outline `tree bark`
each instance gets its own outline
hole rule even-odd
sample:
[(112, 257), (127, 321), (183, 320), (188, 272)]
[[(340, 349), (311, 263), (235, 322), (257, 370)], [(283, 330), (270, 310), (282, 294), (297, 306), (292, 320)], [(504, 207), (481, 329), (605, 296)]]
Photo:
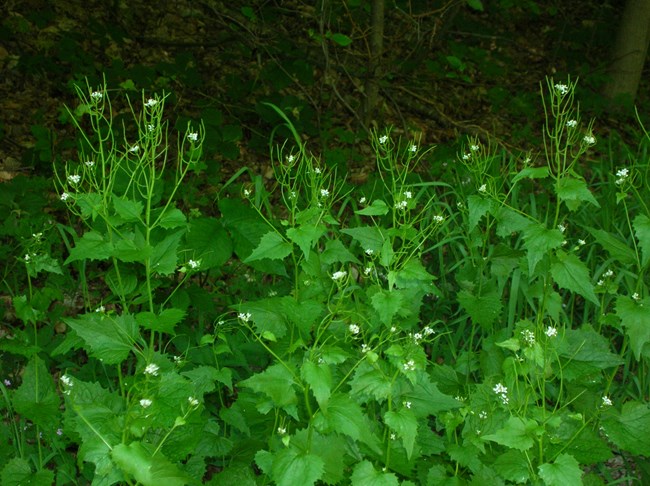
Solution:
[(627, 0), (618, 30), (617, 38), (612, 55), (612, 61), (608, 70), (611, 79), (606, 85), (603, 93), (610, 101), (610, 106), (615, 107), (617, 103), (626, 102), (633, 103), (637, 93), (650, 40), (650, 0)]
[(364, 118), (365, 125), (368, 127), (375, 118), (379, 97), (380, 81), (382, 73), (383, 42), (384, 38), (384, 0), (373, 0), (371, 7), (371, 18), (370, 51), (365, 89)]

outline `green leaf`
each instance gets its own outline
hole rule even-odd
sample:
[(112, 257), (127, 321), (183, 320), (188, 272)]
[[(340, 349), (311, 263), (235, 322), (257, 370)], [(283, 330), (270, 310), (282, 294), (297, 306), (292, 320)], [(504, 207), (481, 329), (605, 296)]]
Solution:
[(123, 238), (117, 241), (114, 247), (112, 255), (119, 260), (125, 262), (137, 262), (144, 263), (146, 259), (151, 257), (152, 251), (152, 247), (146, 243), (146, 241), (140, 231), (136, 229), (135, 233), (127, 233), (123, 234)]
[[(284, 309), (285, 304), (285, 298), (281, 297), (271, 297), (252, 302), (247, 302), (238, 307), (239, 312), (246, 313), (250, 313), (256, 330), (258, 334), (270, 333), (279, 339), (286, 335), (288, 324), (288, 318)], [(293, 301), (294, 306), (297, 304)], [(290, 296), (288, 300), (292, 300)]]
[(353, 253), (348, 250), (340, 240), (336, 239), (337, 240), (330, 240), (326, 242), (324, 250), (320, 256), (321, 258), (321, 262), (327, 265), (330, 265), (334, 263), (342, 263), (353, 262), (359, 264), (359, 260), (355, 257)]
[(647, 297), (640, 301), (636, 301), (627, 296), (619, 296), (616, 301), (616, 313), (621, 319), (622, 326), (624, 327), (629, 338), (630, 345), (633, 351), (635, 358), (640, 361), (642, 355), (648, 353), (648, 349), (643, 350), (650, 341), (650, 297)]
[(332, 387), (332, 377), (329, 365), (325, 363), (316, 364), (311, 361), (305, 361), (302, 366), (301, 371), (301, 376), (309, 385), (319, 405), (322, 406), (329, 398)]
[(144, 204), (140, 201), (133, 201), (113, 194), (113, 206), (116, 213), (123, 222), (134, 222), (141, 221), (141, 217), (144, 209)]
[(227, 232), (219, 219), (206, 217), (194, 219), (190, 222), (185, 238), (185, 246), (187, 249), (186, 255), (196, 261), (201, 260), (201, 269), (206, 270), (219, 267), (229, 260), (232, 255), (233, 247), (232, 242)]
[(295, 389), (297, 384), (292, 373), (284, 366), (280, 364), (276, 364), (267, 368), (264, 372), (258, 373), (245, 380), (240, 382), (238, 386), (249, 388), (256, 392), (266, 395), (272, 400), (274, 406), (281, 407), (297, 404), (297, 397)]
[(326, 231), (326, 227), (319, 225), (306, 224), (295, 228), (291, 228), (287, 230), (287, 237), (294, 243), (299, 246), (305, 256), (305, 260), (309, 260), (309, 256), (313, 247), (320, 238)]
[(381, 250), (384, 242), (387, 238), (380, 228), (365, 226), (366, 227), (361, 227), (342, 229), (341, 232), (349, 235), (360, 243), (364, 251), (365, 250), (371, 250), (374, 252), (379, 253)]
[(118, 364), (127, 358), (135, 343), (139, 342), (140, 338), (137, 322), (132, 315), (108, 315), (99, 313), (83, 314), (77, 318), (61, 318), (64, 322), (76, 332), (85, 342), (91, 356), (104, 361), (105, 364)]
[(185, 311), (174, 308), (164, 309), (159, 315), (152, 312), (142, 312), (135, 315), (136, 320), (141, 327), (154, 331), (174, 334), (174, 328), (178, 323), (182, 321), (185, 316)]
[(533, 179), (539, 179), (548, 177), (549, 173), (549, 170), (547, 166), (541, 167), (526, 167), (514, 176), (512, 182), (514, 184), (521, 180), (526, 178)]
[(644, 268), (650, 260), (650, 218), (644, 214), (640, 214), (633, 219), (633, 226), (635, 230), (635, 234), (639, 242), (642, 252), (642, 259), (641, 263)]
[(291, 447), (280, 450), (273, 459), (273, 463), (271, 473), (272, 478), (278, 486), (294, 486), (298, 484), (307, 486), (315, 484), (322, 476), (324, 471), (324, 463), (322, 458), (315, 454), (297, 450), (296, 448)]
[(582, 179), (565, 176), (558, 180), (555, 190), (559, 199), (564, 202), (571, 211), (575, 211), (579, 207), (581, 202), (587, 202), (597, 207), (601, 207), (587, 186), (586, 182)]
[(384, 415), (384, 421), (388, 427), (392, 430), (402, 439), (404, 447), (406, 451), (407, 457), (410, 460), (413, 450), (417, 433), (418, 424), (415, 416), (410, 410), (404, 407), (397, 411), (387, 411)]
[(364, 400), (371, 397), (380, 402), (388, 398), (392, 389), (392, 382), (388, 375), (377, 368), (365, 361), (356, 368), (353, 377), (350, 382), (351, 390), (352, 394), (358, 396)]
[(76, 195), (75, 196), (75, 203), (81, 211), (81, 214), (84, 219), (90, 217), (94, 221), (95, 219), (103, 209), (103, 200), (100, 194), (94, 193), (81, 193)]
[(159, 243), (154, 246), (153, 249), (150, 261), (150, 269), (160, 275), (169, 275), (174, 273), (177, 265), (178, 255), (177, 248), (185, 230), (181, 230), (167, 236)]
[(230, 368), (222, 368), (218, 370), (212, 366), (202, 365), (192, 369), (192, 370), (181, 372), (181, 375), (187, 377), (192, 383), (196, 391), (196, 395), (201, 395), (212, 392), (216, 389), (216, 382), (219, 382), (225, 385), (232, 390), (232, 372)]
[(551, 275), (553, 279), (560, 287), (577, 293), (586, 299), (598, 306), (599, 302), (590, 279), (589, 271), (585, 264), (573, 253), (569, 254), (557, 249), (553, 263), (551, 265)]
[(538, 425), (537, 422), (531, 419), (524, 419), (517, 417), (510, 417), (502, 428), (498, 430), (493, 434), (484, 435), (483, 440), (493, 441), (505, 446), (522, 451), (530, 449), (535, 444), (536, 434), (543, 432), (543, 428)]
[(365, 460), (358, 463), (354, 468), (351, 478), (351, 486), (398, 486), (399, 482), (396, 476), (392, 473), (386, 473), (377, 471), (369, 461)]
[(114, 462), (125, 472), (141, 483), (145, 486), (159, 486), (163, 484), (167, 486), (183, 486), (188, 483), (190, 479), (175, 465), (170, 462), (159, 452), (155, 455), (151, 454), (141, 442), (133, 442), (129, 445), (121, 444), (116, 445), (111, 452), (111, 456)]
[(53, 470), (43, 469), (37, 472), (32, 472), (30, 464), (27, 460), (18, 457), (14, 457), (5, 464), (0, 475), (1, 483), (4, 486), (23, 486), (27, 485), (34, 486), (50, 486), (55, 483)]
[(634, 455), (650, 456), (650, 442), (648, 439), (648, 431), (650, 431), (650, 406), (646, 403), (642, 403), (635, 401), (629, 401), (624, 404), (620, 413), (612, 408), (602, 420), (602, 425), (609, 439), (620, 448)]
[(582, 476), (583, 472), (579, 466), (579, 463), (570, 454), (561, 454), (551, 463), (546, 463), (539, 466), (539, 475), (543, 480), (545, 485), (550, 486), (582, 486)]
[(344, 34), (338, 33), (334, 33), (329, 36), (330, 39), (341, 46), (345, 47), (351, 44), (352, 43), (352, 39), (346, 35)]
[(371, 302), (373, 307), (379, 315), (381, 322), (386, 325), (390, 325), (394, 316), (399, 312), (402, 307), (403, 299), (402, 295), (398, 290), (390, 291), (381, 289), (371, 297)]
[(112, 244), (107, 240), (104, 237), (101, 233), (92, 230), (85, 233), (81, 238), (76, 241), (75, 247), (70, 250), (70, 254), (64, 263), (66, 265), (74, 261), (87, 259), (90, 260), (104, 260), (108, 259), (112, 256), (113, 248)]
[(461, 403), (454, 398), (441, 392), (438, 388), (436, 384), (431, 382), (429, 374), (423, 372), (417, 374), (417, 380), (412, 390), (404, 395), (405, 399), (412, 403), (411, 410), (416, 417), (438, 416), (442, 412), (461, 407)]
[(167, 229), (172, 229), (184, 226), (186, 222), (186, 218), (182, 211), (176, 208), (168, 208), (158, 222), (161, 227)]
[(502, 299), (496, 290), (486, 291), (480, 296), (476, 296), (466, 290), (461, 290), (457, 295), (458, 302), (469, 315), (473, 321), (485, 329), (490, 330), (493, 324), (497, 319), (501, 313), (502, 307)]
[(38, 356), (34, 356), (25, 367), (22, 378), (22, 383), (13, 395), (13, 406), (16, 412), (24, 418), (31, 421), (47, 430), (54, 430), (60, 419), (59, 409), (60, 400), (55, 390), (52, 378), (43, 362)]
[(519, 484), (525, 483), (530, 479), (529, 462), (527, 456), (522, 451), (511, 449), (500, 455), (493, 464), (494, 469), (506, 480)]
[(558, 352), (563, 361), (563, 378), (568, 381), (579, 381), (598, 373), (605, 369), (618, 366), (624, 362), (621, 357), (611, 352), (611, 345), (605, 337), (586, 325), (577, 330), (565, 329), (564, 338), (558, 346)]
[(468, 6), (475, 10), (483, 12), (484, 8), (481, 0), (466, 0)]
[(389, 212), (389, 208), (387, 204), (382, 200), (374, 200), (371, 205), (359, 210), (355, 210), (355, 214), (367, 216), (381, 216), (385, 215)]
[(493, 200), (476, 195), (471, 195), (468, 199), (469, 225), (468, 223), (469, 231), (472, 231), (478, 224), (481, 218), (487, 214), (494, 206)]
[(547, 229), (544, 225), (536, 223), (530, 223), (523, 231), (524, 245), (527, 251), (528, 267), (529, 275), (533, 275), (537, 263), (548, 253), (552, 250), (561, 246), (564, 238), (561, 232), (557, 229)]
[(287, 242), (275, 231), (271, 230), (262, 237), (259, 244), (248, 257), (244, 261), (247, 263), (266, 258), (273, 260), (274, 259), (283, 259), (291, 253), (292, 249), (292, 244)]
[(633, 264), (636, 260), (634, 251), (627, 242), (603, 230), (587, 227), (586, 228), (595, 239), (609, 254), (613, 258), (624, 264)]

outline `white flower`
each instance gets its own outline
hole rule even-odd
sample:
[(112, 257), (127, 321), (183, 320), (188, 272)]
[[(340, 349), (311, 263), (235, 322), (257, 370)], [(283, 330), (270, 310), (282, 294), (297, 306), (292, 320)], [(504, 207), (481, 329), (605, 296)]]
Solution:
[(415, 153), (418, 149), (417, 145), (413, 144), (411, 144), (409, 148), (409, 150), (411, 153)]
[(136, 145), (131, 146), (128, 150), (129, 152), (134, 153), (138, 152), (140, 149), (139, 145), (136, 144)]
[(142, 399), (139, 401), (140, 405), (144, 408), (148, 408), (152, 403), (152, 400), (148, 399)]
[(252, 315), (249, 313), (239, 313), (237, 317), (241, 320), (245, 322), (247, 322), (251, 319)]
[(434, 215), (433, 218), (434, 222), (439, 223), (440, 223), (444, 222), (445, 218), (443, 216), (439, 215)]
[(292, 154), (286, 157), (288, 158), (286, 159), (289, 164), (293, 163), (296, 157), (294, 157), (296, 156)]
[(371, 349), (367, 344), (363, 343), (361, 346), (361, 352), (364, 354), (368, 353)]
[(479, 145), (474, 144), (470, 146), (470, 151), (478, 151), (480, 147), (479, 146)]
[(77, 174), (70, 174), (72, 175), (68, 175), (67, 179), (70, 183), (74, 185), (79, 183), (81, 179), (81, 177)]
[(73, 386), (73, 382), (71, 378), (67, 375), (62, 375), (60, 378), (61, 383), (65, 386), (70, 387), (72, 387)]
[(579, 239), (578, 241), (578, 245), (580, 246), (584, 246), (586, 243), (586, 241), (582, 239)]
[(390, 435), (390, 439), (392, 440), (396, 440), (396, 435), (395, 433), (391, 433)]
[(640, 295), (636, 292), (632, 294), (631, 298), (636, 301), (639, 301), (640, 299)]
[(199, 405), (199, 400), (191, 396), (187, 398), (189, 403), (192, 407), (195, 407)]
[(567, 85), (561, 84), (559, 83), (554, 85), (554, 87), (558, 94), (562, 96), (566, 95), (569, 91), (569, 89)]
[(153, 124), (149, 124), (147, 125), (147, 129), (149, 132), (153, 132), (155, 128)]
[(482, 411), (480, 412), (479, 413), (479, 418), (482, 419), (486, 419), (488, 415), (486, 411)]
[(575, 128), (577, 125), (577, 120), (573, 119), (566, 121), (566, 126), (570, 128)]
[(159, 366), (153, 363), (149, 363), (145, 368), (144, 370), (144, 374), (147, 374), (153, 376), (158, 376)]
[(329, 190), (327, 189), (321, 189), (320, 192), (321, 197), (328, 197), (330, 194)]
[(345, 271), (336, 271), (338, 272), (334, 272), (331, 277), (333, 281), (337, 281), (343, 279), (347, 274), (347, 272)]
[(372, 272), (373, 268), (369, 266), (364, 268), (364, 274), (365, 276), (369, 276)]
[(194, 132), (192, 132), (187, 135), (188, 140), (190, 140), (190, 142), (197, 142), (198, 140), (198, 133)]
[(406, 401), (402, 403), (404, 404), (403, 405), (408, 409), (410, 409), (412, 404), (410, 401)]
[(404, 195), (406, 199), (411, 199), (412, 197), (412, 192), (410, 191), (406, 191), (405, 190)]
[(621, 168), (623, 169), (619, 169), (616, 173), (617, 181), (616, 179), (616, 184), (619, 185), (623, 184), (628, 177), (629, 175), (629, 169), (625, 168)]
[(189, 267), (193, 269), (195, 269), (199, 267), (201, 263), (201, 260), (195, 261), (191, 259), (188, 262)]
[(603, 273), (603, 277), (608, 278), (613, 276), (614, 274), (614, 273), (610, 268)]
[(360, 330), (360, 327), (356, 324), (350, 324), (348, 328), (351, 333), (355, 335), (359, 334)]
[(277, 431), (279, 435), (283, 435), (286, 434), (286, 428), (282, 427), (278, 427), (277, 430)]
[(151, 98), (150, 98), (146, 101), (145, 105), (146, 107), (151, 108), (158, 104), (159, 102), (158, 100)]
[(365, 254), (369, 256), (372, 256), (374, 254), (374, 250), (373, 250), (369, 248), (365, 250)]
[(102, 305), (101, 305), (95, 309), (95, 312), (98, 313), (104, 313), (105, 311), (105, 307)]
[(95, 164), (95, 162), (91, 160), (89, 160), (85, 162), (85, 165), (90, 168), (92, 168)]
[(486, 184), (483, 184), (478, 188), (478, 192), (483, 193), (487, 192), (487, 188)]
[(564, 233), (566, 230), (566, 226), (563, 224), (559, 224), (557, 227), (558, 230), (562, 233)]
[(470, 153), (466, 153), (462, 155), (462, 159), (466, 161), (470, 160), (471, 159), (471, 155)]
[(549, 325), (545, 331), (546, 336), (551, 337), (556, 337), (558, 332), (556, 328)]
[(507, 387), (506, 387), (500, 383), (497, 383), (493, 389), (494, 392), (498, 394), (507, 394)]
[(103, 97), (103, 93), (99, 91), (93, 91), (90, 95), (91, 99), (95, 101), (98, 101), (102, 99)]
[(416, 368), (414, 360), (410, 360), (404, 363), (403, 362), (403, 367), (404, 371), (414, 371)]
[(418, 332), (418, 333), (413, 334), (413, 338), (416, 343), (422, 339), (422, 334)]
[(399, 210), (403, 210), (407, 208), (408, 204), (406, 200), (401, 200), (403, 201), (400, 201), (395, 204), (395, 208)]
[(25, 254), (24, 259), (26, 262), (30, 261), (31, 258), (29, 254)]
[(317, 174), (321, 174), (321, 169), (319, 167), (315, 167), (317, 168), (314, 168), (314, 173)]
[(245, 197), (250, 197), (251, 193), (251, 190), (247, 189), (245, 189), (244, 188), (243, 193)]
[(596, 139), (595, 138), (592, 134), (587, 134), (589, 135), (585, 135), (583, 138), (584, 143), (588, 145), (593, 145), (596, 143)]
[(608, 396), (603, 396), (602, 399), (602, 406), (612, 406), (613, 404), (611, 400)]
[(379, 138), (379, 143), (382, 144), (386, 143), (386, 142), (388, 139), (387, 135), (384, 135)]
[(527, 344), (532, 346), (535, 342), (535, 336), (533, 332), (530, 330), (526, 329), (521, 332), (521, 334), (523, 339)]
[(365, 204), (367, 200), (366, 197), (361, 197), (359, 200), (359, 204)]
[(435, 334), (435, 330), (428, 326), (427, 326), (423, 328), (423, 332), (425, 336), (429, 336), (430, 335)]

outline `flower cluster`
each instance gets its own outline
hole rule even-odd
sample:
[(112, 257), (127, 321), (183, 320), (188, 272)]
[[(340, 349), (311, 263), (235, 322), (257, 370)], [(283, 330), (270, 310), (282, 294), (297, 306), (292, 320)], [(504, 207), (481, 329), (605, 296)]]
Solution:
[(152, 376), (158, 376), (159, 368), (159, 366), (153, 363), (149, 363), (145, 368), (144, 370), (144, 374)]
[(627, 180), (629, 176), (629, 169), (625, 168), (621, 168), (623, 169), (619, 169), (616, 173), (617, 178), (615, 182), (617, 185), (621, 185), (625, 183)]
[(499, 398), (504, 405), (507, 405), (509, 402), (508, 394), (508, 390), (505, 386), (500, 383), (498, 383), (494, 386), (493, 390), (499, 397)]

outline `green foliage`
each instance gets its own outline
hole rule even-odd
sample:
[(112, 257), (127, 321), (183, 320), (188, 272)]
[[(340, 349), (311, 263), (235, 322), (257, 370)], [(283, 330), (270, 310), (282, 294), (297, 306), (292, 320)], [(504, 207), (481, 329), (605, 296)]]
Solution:
[[(372, 133), (370, 144), (377, 161), (376, 179), (360, 190), (349, 185), (307, 149), (287, 113), (275, 105), (264, 105), (294, 140), (272, 151), (275, 189), (268, 193), (262, 183), (240, 186), (236, 176), (223, 191), (214, 214), (181, 203), (185, 181), (203, 164), (205, 125), (188, 125), (178, 137), (177, 158), (171, 159), (163, 96), (128, 101), (134, 123), (124, 126), (126, 145), (117, 139), (107, 88), (78, 88), (81, 108), (68, 113), (80, 132), (79, 158), (54, 168), (60, 203), (73, 218), (57, 228), (68, 249), (49, 255), (53, 237), (17, 227), (25, 242), (16, 259), (25, 269), (26, 288), (10, 301), (16, 322), (14, 341), (0, 343), (4, 352), (22, 359), (1, 387), (5, 412), (2, 484), (89, 482), (100, 484), (329, 484), (378, 485), (451, 484), (583, 484), (585, 470), (598, 471), (615, 451), (634, 458), (650, 455), (644, 433), (650, 428), (648, 365), (648, 216), (644, 189), (633, 183), (639, 167), (602, 182), (597, 193), (580, 174), (580, 159), (593, 144), (592, 125), (580, 126), (573, 104), (574, 85), (548, 82), (544, 94), (546, 143), (543, 166), (508, 158), (475, 139), (460, 153), (455, 182), (434, 183), (414, 167), (429, 153), (415, 142), (398, 140), (390, 130)], [(62, 310), (55, 305), (62, 285), (81, 289), (82, 304)], [(607, 212), (618, 227), (599, 223), (598, 216)], [(343, 47), (344, 34), (329, 34), (326, 39)], [(241, 10), (248, 21), (257, 22), (254, 10)]]

